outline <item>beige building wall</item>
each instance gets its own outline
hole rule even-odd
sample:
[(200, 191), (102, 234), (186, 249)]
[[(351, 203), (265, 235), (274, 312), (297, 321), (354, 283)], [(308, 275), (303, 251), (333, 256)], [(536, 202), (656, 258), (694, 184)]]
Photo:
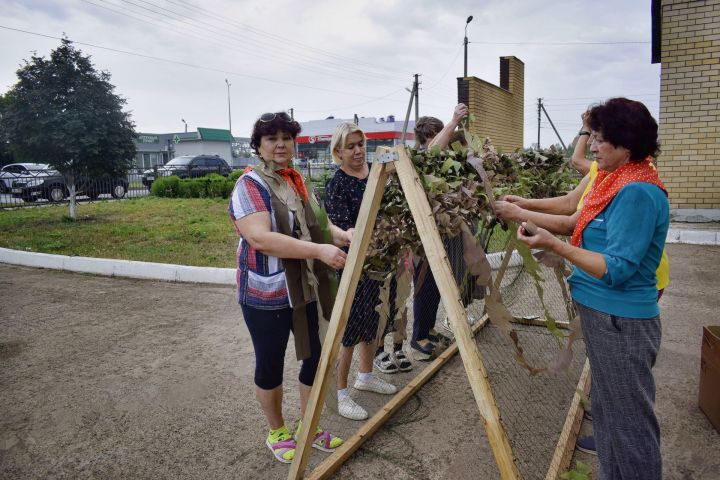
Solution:
[(696, 1), (662, 0), (660, 6), (660, 50), (661, 72), (660, 117), (660, 140), (662, 152), (658, 160), (658, 167), (663, 181), (668, 189), (671, 208), (682, 209), (720, 209), (720, 0)]
[(482, 137), (489, 137), (497, 149), (507, 152), (511, 152), (523, 147), (524, 121), (524, 63), (514, 56), (500, 57), (500, 87), (475, 77), (458, 78), (458, 100), (468, 106), (470, 113), (474, 115), (475, 121), (471, 126), (471, 132)]

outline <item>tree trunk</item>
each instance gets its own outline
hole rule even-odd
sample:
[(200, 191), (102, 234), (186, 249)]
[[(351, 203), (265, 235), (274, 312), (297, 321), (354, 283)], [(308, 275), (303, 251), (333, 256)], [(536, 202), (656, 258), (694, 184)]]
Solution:
[(74, 180), (74, 174), (69, 174), (66, 178), (66, 183), (68, 187), (70, 197), (69, 206), (69, 216), (72, 220), (76, 220), (77, 215), (76, 214), (76, 192)]

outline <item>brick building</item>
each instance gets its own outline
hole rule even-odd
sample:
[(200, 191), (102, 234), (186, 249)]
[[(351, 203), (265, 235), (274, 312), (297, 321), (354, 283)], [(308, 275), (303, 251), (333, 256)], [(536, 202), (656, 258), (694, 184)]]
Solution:
[(659, 134), (662, 152), (658, 160), (658, 167), (668, 191), (672, 209), (720, 209), (720, 0), (695, 1), (669, 0), (652, 0), (653, 33), (652, 38), (652, 63), (661, 63), (660, 130)]
[(471, 127), (471, 132), (482, 137), (490, 137), (495, 147), (506, 152), (510, 152), (523, 148), (524, 120), (524, 62), (513, 56), (500, 57), (500, 87), (475, 77), (458, 78), (458, 100), (468, 106), (470, 113), (476, 117)]

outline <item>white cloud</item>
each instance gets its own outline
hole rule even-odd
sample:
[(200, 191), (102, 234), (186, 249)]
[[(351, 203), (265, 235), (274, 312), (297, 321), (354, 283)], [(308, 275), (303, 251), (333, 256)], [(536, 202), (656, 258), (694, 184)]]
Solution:
[[(658, 114), (659, 66), (650, 64), (650, 44), (600, 45), (541, 45), (550, 42), (589, 42), (650, 41), (650, 2), (609, 1), (605, 2), (508, 0), (439, 2), (435, 1), (379, 0), (360, 2), (268, 0), (59, 0), (3, 2), (2, 26), (59, 38), (64, 32), (84, 53), (92, 55), (96, 67), (110, 72), (118, 94), (126, 97), (139, 131), (152, 132), (182, 131), (184, 117), (190, 127), (228, 127), (226, 77), (231, 83), (233, 134), (247, 135), (255, 118), (262, 112), (294, 108), (300, 121), (329, 117), (404, 115), (413, 73), (422, 73), (421, 114), (447, 119), (456, 101), (456, 79), (463, 70), (462, 39), (467, 15), (475, 16), (469, 26), (469, 74), (498, 84), (499, 56), (514, 55), (525, 63), (526, 122), (525, 145), (536, 140), (536, 97), (541, 97), (564, 139), (569, 142), (579, 126), (579, 116), (588, 104), (616, 95), (634, 95)], [(16, 82), (15, 69), (34, 52), (45, 56), (60, 43), (55, 39), (0, 28), (0, 92)], [(545, 121), (541, 139), (544, 146), (556, 140)], [(491, 42), (522, 42), (536, 45), (498, 45)], [(127, 51), (130, 55), (107, 49)]]

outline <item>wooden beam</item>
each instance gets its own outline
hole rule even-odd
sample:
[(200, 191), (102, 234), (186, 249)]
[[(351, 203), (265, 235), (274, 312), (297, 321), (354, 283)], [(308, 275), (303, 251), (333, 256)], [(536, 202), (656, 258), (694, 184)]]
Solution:
[(577, 390), (571, 403), (565, 423), (560, 435), (549, 469), (546, 476), (546, 480), (557, 480), (560, 474), (567, 470), (570, 465), (575, 444), (581, 426), (583, 415), (583, 410), (581, 402), (582, 396), (586, 396), (590, 389), (590, 370), (589, 361), (586, 359), (583, 370), (576, 388), (584, 393), (581, 395)]
[(470, 329), (465, 318), (465, 312), (456, 283), (448, 262), (444, 246), (441, 239), (421, 181), (404, 147), (394, 147), (399, 157), (395, 165), (399, 180), (411, 211), (432, 272), (435, 279), (459, 349), (467, 375), (477, 403), (498, 468), (503, 479), (516, 479), (520, 477), (491, 389), (478, 347), (472, 337)]
[[(297, 439), (296, 453), (288, 474), (288, 479), (292, 480), (301, 478), (306, 467), (312, 445), (312, 439), (321, 414), (340, 346), (341, 337), (346, 326), (372, 233), (388, 175), (385, 168), (386, 164), (374, 162), (369, 174), (367, 183), (342, 277), (340, 282), (327, 333), (322, 349), (321, 356), (303, 420), (303, 428)], [(388, 147), (378, 149), (378, 154), (386, 152)]]
[[(308, 480), (320, 480), (328, 478), (367, 440), (385, 423), (389, 420), (394, 413), (398, 410), (454, 356), (458, 351), (457, 341), (444, 351), (419, 374), (415, 377), (380, 410), (363, 424), (361, 428), (330, 456), (305, 477)], [(473, 337), (487, 322), (489, 318), (485, 314), (482, 319), (472, 327)]]
[[(512, 323), (531, 326), (536, 326), (547, 327), (547, 320), (542, 318), (532, 317), (534, 318), (526, 317), (513, 317)], [(570, 330), (570, 323), (568, 322), (556, 321), (555, 324), (559, 329)]]

